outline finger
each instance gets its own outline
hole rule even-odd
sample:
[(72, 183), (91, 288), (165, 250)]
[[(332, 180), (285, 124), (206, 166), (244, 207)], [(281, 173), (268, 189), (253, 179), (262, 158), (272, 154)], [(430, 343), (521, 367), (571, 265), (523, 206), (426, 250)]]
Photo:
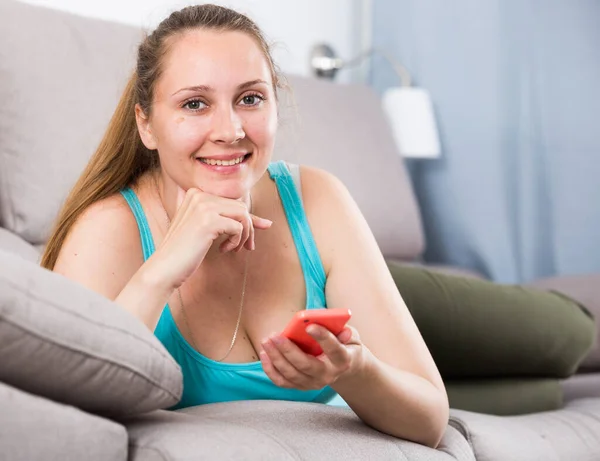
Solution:
[(229, 218), (221, 216), (219, 224), (220, 224), (220, 234), (226, 234), (230, 237), (224, 241), (220, 246), (220, 251), (225, 252), (230, 251), (234, 249), (239, 245), (241, 237), (243, 230), (243, 225), (239, 222), (234, 219)]
[(268, 356), (275, 370), (279, 372), (286, 380), (293, 383), (297, 387), (302, 387), (306, 386), (310, 383), (311, 379), (292, 365), (284, 355), (279, 350), (271, 339), (267, 339), (262, 342), (262, 345)]
[[(339, 341), (343, 344), (349, 345), (352, 344), (361, 344), (360, 337), (360, 336), (356, 330), (357, 329), (348, 325), (338, 336), (338, 341)], [(347, 333), (344, 333), (348, 330), (350, 332), (350, 336), (346, 339), (346, 337)], [(340, 336), (342, 336), (344, 340), (343, 342), (340, 338)]]
[(250, 218), (246, 214), (243, 219), (242, 226), (243, 224), (243, 230), (239, 245), (235, 248), (235, 252), (239, 252), (242, 248), (243, 249), (250, 237), (251, 233), (251, 228), (252, 226)]
[(282, 376), (274, 367), (267, 353), (263, 349), (259, 354), (259, 355), (263, 369), (265, 373), (271, 380), (275, 384), (280, 387), (289, 388), (294, 388), (294, 384), (289, 381)]
[(251, 220), (251, 232), (250, 239), (251, 245), (250, 243), (251, 249), (251, 250), (255, 250), (255, 230), (254, 225), (252, 222), (252, 218)]
[(324, 353), (334, 366), (344, 368), (348, 366), (350, 362), (349, 354), (345, 346), (327, 329), (319, 325), (311, 324), (306, 329), (307, 333), (313, 337), (320, 345)]
[(252, 214), (250, 214), (250, 216), (252, 220), (253, 227), (262, 230), (267, 229), (271, 227), (273, 223), (274, 222), (270, 220), (265, 218), (262, 218)]
[(252, 224), (252, 220), (250, 217), (249, 223), (250, 221), (249, 232), (250, 230), (249, 236), (246, 242), (245, 241), (244, 247), (248, 250), (253, 250), (255, 249), (255, 245), (254, 241), (255, 235), (254, 225)]
[(345, 327), (341, 333), (337, 335), (337, 338), (340, 343), (344, 344), (348, 344), (352, 338), (353, 334), (352, 330), (348, 327)]
[(313, 356), (308, 354), (303, 351), (295, 344), (287, 338), (280, 335), (274, 335), (269, 338), (280, 353), (296, 370), (305, 375), (313, 378), (322, 376), (325, 370), (325, 365), (322, 361), (317, 359)]

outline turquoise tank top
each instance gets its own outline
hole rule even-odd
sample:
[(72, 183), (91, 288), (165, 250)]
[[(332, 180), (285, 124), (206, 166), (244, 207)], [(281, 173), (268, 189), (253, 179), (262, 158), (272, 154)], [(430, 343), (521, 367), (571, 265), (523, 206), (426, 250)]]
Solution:
[[(242, 400), (269, 399), (327, 403), (333, 405), (344, 405), (343, 401), (331, 387), (327, 386), (318, 390), (305, 391), (277, 387), (263, 371), (260, 361), (248, 363), (229, 363), (217, 362), (206, 357), (191, 346), (178, 329), (167, 303), (164, 308), (154, 333), (181, 367), (183, 375), (183, 394), (180, 402), (171, 408), (173, 410), (208, 403)], [(303, 208), (301, 197), (288, 168), (283, 161), (269, 164), (268, 170), (271, 179), (275, 181), (297, 251), (304, 276), (307, 293), (306, 309), (315, 309), (326, 308), (325, 289), (326, 277), (320, 257)], [(138, 198), (131, 188), (126, 188), (120, 192), (128, 203), (136, 219), (140, 233), (145, 261), (156, 251), (146, 217)]]

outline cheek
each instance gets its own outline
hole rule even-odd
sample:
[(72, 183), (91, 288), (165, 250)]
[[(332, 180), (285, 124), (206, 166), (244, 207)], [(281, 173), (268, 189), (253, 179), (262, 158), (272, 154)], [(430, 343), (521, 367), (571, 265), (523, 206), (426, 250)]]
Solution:
[(257, 116), (249, 119), (245, 125), (245, 131), (247, 136), (256, 144), (267, 149), (271, 148), (274, 142), (277, 128), (277, 119), (276, 114), (257, 114)]
[(163, 147), (171, 151), (179, 151), (186, 153), (190, 150), (194, 150), (204, 141), (207, 130), (206, 124), (201, 117), (190, 117), (180, 116), (165, 124), (162, 131), (163, 136), (161, 140)]

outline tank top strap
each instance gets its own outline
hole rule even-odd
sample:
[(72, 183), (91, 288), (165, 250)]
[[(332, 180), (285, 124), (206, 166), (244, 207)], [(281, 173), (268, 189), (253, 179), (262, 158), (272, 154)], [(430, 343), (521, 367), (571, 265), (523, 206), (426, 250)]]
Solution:
[(154, 253), (155, 249), (154, 243), (147, 219), (140, 202), (134, 191), (129, 187), (128, 187), (120, 191), (123, 196), (129, 205), (133, 213), (137, 223), (140, 234), (143, 251), (144, 261), (145, 261)]
[(299, 181), (299, 174), (295, 177), (291, 174), (290, 169), (286, 163), (282, 161), (270, 163), (268, 169), (271, 179), (275, 181), (282, 203), (303, 271), (307, 290), (307, 308), (319, 308), (326, 307), (325, 291), (326, 275), (313, 235), (308, 222), (300, 194), (296, 185)]

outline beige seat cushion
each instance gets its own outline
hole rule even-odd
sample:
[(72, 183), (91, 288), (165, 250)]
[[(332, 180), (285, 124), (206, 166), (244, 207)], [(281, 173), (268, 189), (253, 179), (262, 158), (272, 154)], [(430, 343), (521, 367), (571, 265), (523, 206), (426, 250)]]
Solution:
[(127, 434), (124, 427), (114, 422), (84, 412), (75, 408), (32, 395), (0, 383), (0, 459), (10, 461), (23, 461), (46, 460), (125, 461), (127, 457)]
[(130, 461), (194, 460), (297, 461), (367, 460), (388, 461), (406, 460), (415, 461), (475, 461), (467, 442), (455, 429), (449, 427), (437, 450), (383, 434), (368, 427), (348, 408), (339, 408), (321, 404), (280, 401), (240, 401), (206, 405), (179, 410), (175, 412), (159, 411), (124, 421), (130, 437)]
[(123, 309), (105, 298), (59, 275), (42, 268), (16, 255), (0, 251), (0, 380), (16, 388), (101, 415), (118, 416), (137, 414), (160, 408), (167, 408), (179, 401), (182, 391), (182, 374), (179, 366), (145, 325)]

